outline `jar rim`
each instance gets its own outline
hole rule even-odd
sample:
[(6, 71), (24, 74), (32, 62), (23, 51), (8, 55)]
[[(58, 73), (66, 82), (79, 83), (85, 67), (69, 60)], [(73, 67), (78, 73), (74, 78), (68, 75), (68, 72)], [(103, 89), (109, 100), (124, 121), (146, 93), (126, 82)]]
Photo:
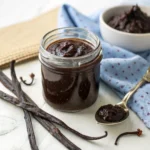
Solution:
[[(87, 58), (88, 58), (92, 55), (94, 54), (95, 55), (101, 53), (101, 48), (100, 41), (97, 35), (96, 35), (92, 32), (88, 30), (83, 28), (73, 27), (64, 27), (62, 28), (57, 28), (50, 31), (45, 34), (42, 38), (40, 44), (40, 54), (41, 54), (43, 59), (45, 60), (43, 61), (48, 61), (51, 57), (53, 61), (54, 60), (58, 60), (62, 62), (63, 61), (73, 61), (80, 62), (80, 60)], [(66, 31), (72, 30), (75, 29), (80, 30), (82, 31), (89, 34), (90, 35), (94, 38), (96, 42), (96, 46), (93, 49), (93, 50), (85, 55), (76, 57), (65, 57), (59, 56), (52, 54), (45, 49), (44, 46), (46, 38), (46, 37), (51, 34), (53, 34), (49, 37), (54, 36), (54, 34), (51, 33), (54, 33), (56, 31), (61, 31), (65, 30)], [(97, 54), (97, 50), (100, 46), (100, 52), (98, 53)], [(77, 64), (75, 65), (79, 66), (82, 64)], [(56, 36), (58, 34), (57, 32)]]
[(90, 52), (85, 55), (76, 57), (65, 57), (59, 56), (52, 54), (46, 50), (43, 46), (44, 42), (43, 44), (45, 38), (48, 34), (53, 33), (55, 31), (57, 31), (63, 29), (72, 29), (77, 28), (82, 30), (91, 34), (95, 37), (97, 38), (95, 39), (100, 39), (97, 37), (99, 36), (97, 36), (92, 32), (86, 29), (77, 27), (63, 27), (61, 28), (57, 28), (50, 31), (45, 34), (42, 38), (40, 44), (40, 48), (45, 51), (47, 51), (45, 52), (49, 54), (47, 55), (54, 56), (52, 57), (63, 59), (63, 60), (74, 59), (74, 60), (84, 58), (84, 56), (88, 56), (92, 54), (90, 53), (94, 53), (92, 52), (95, 51), (100, 45), (100, 40), (98, 40), (98, 42), (96, 48), (94, 48), (94, 50)]

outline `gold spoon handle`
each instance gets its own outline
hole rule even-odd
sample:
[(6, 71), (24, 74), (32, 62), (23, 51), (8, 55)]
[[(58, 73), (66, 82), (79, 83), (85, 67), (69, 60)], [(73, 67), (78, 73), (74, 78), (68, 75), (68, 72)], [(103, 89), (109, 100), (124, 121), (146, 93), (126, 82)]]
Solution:
[(127, 93), (124, 97), (122, 101), (122, 102), (126, 104), (132, 95), (136, 92), (138, 88), (142, 86), (146, 81), (142, 78), (136, 85), (136, 86)]
[(138, 88), (142, 86), (145, 82), (150, 82), (150, 66), (147, 71), (141, 80), (137, 83), (135, 87), (128, 92), (124, 97), (122, 101), (125, 105), (126, 105), (131, 96), (136, 92)]

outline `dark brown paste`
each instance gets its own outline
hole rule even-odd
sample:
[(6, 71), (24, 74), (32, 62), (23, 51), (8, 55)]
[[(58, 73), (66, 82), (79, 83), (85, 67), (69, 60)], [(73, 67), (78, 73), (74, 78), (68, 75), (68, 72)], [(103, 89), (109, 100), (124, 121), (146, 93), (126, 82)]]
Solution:
[[(81, 110), (90, 106), (96, 101), (98, 95), (100, 74), (100, 62), (102, 58), (99, 54), (93, 60), (78, 67), (63, 68), (49, 64), (49, 66), (47, 66), (43, 64), (41, 68), (42, 72), (43, 93), (46, 100), (51, 106), (57, 109), (64, 111), (72, 111)], [(72, 39), (61, 39), (57, 41), (52, 43), (47, 47), (47, 51), (48, 51), (53, 54), (62, 57), (76, 57), (85, 55), (94, 50), (94, 46), (87, 41), (80, 39), (76, 39), (70, 38)]]
[(132, 7), (130, 10), (119, 15), (114, 16), (109, 20), (108, 25), (115, 29), (126, 32), (131, 33), (150, 33), (150, 18), (146, 13), (142, 12), (139, 6), (137, 5), (133, 6)]
[(126, 113), (123, 108), (120, 107), (116, 105), (114, 106), (110, 104), (102, 106), (99, 108), (99, 109), (98, 113), (99, 117), (105, 121), (112, 122), (117, 122), (122, 120), (126, 115)]
[(93, 50), (93, 49), (86, 41), (86, 44), (83, 40), (71, 39), (63, 39), (59, 40), (50, 44), (47, 48), (47, 51), (51, 53), (52, 54), (63, 57), (76, 57), (85, 55)]

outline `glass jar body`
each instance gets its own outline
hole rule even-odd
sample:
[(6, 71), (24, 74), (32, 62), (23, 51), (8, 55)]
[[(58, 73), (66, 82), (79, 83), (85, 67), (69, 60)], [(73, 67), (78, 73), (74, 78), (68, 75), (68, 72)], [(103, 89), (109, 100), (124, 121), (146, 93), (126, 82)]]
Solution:
[[(73, 38), (77, 38), (88, 42), (95, 46), (94, 51), (88, 55), (82, 56), (83, 57), (71, 58), (64, 58), (53, 55), (46, 52), (46, 46), (47, 46), (52, 42), (51, 40), (53, 33), (51, 36), (51, 32), (44, 37), (42, 41), (42, 46), (40, 49), (41, 50), (39, 56), (41, 63), (42, 81), (43, 89), (43, 93), (44, 97), (48, 104), (50, 104), (52, 107), (62, 111), (67, 111), (72, 112), (76, 111), (81, 110), (90, 106), (95, 102), (98, 96), (100, 76), (100, 62), (102, 58), (101, 49), (99, 42), (95, 43), (88, 39), (92, 38), (90, 37), (89, 37), (91, 33), (90, 34), (84, 30), (84, 34), (81, 31), (83, 30), (79, 28), (80, 34), (76, 28), (64, 28), (62, 32), (60, 32), (61, 36), (60, 35), (59, 37), (57, 33), (57, 38), (52, 41), (56, 41), (62, 38), (62, 33), (63, 35), (63, 39)], [(70, 36), (72, 37), (65, 35), (68, 34), (68, 29), (69, 29), (69, 36), (71, 32), (77, 33)], [(65, 33), (65, 29), (67, 29), (67, 32)], [(82, 38), (81, 37), (80, 33), (82, 33)], [(44, 46), (45, 52), (43, 49)]]
[(41, 67), (42, 72), (42, 76), (43, 92), (45, 100), (53, 107), (60, 110), (65, 111), (74, 111), (81, 110), (90, 106), (95, 102), (98, 96), (99, 87), (100, 71), (100, 65), (99, 58), (98, 57), (94, 65), (87, 68), (86, 67), (75, 70), (76, 69), (64, 69), (47, 67), (43, 63)]

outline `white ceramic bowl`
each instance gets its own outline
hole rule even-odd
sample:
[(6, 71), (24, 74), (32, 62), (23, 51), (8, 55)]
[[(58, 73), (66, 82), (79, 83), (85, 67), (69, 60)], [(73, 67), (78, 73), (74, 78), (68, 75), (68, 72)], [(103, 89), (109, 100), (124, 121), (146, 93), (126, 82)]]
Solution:
[[(131, 51), (136, 52), (147, 50), (150, 50), (150, 33), (138, 34), (132, 33), (128, 33), (116, 30), (109, 26), (107, 23), (112, 16), (117, 15), (129, 10), (133, 6), (129, 5), (121, 5), (123, 6), (118, 6), (110, 8), (104, 11), (100, 17), (100, 28), (103, 39), (111, 44), (124, 48)], [(141, 10), (150, 16), (150, 7), (142, 6), (140, 6)]]

